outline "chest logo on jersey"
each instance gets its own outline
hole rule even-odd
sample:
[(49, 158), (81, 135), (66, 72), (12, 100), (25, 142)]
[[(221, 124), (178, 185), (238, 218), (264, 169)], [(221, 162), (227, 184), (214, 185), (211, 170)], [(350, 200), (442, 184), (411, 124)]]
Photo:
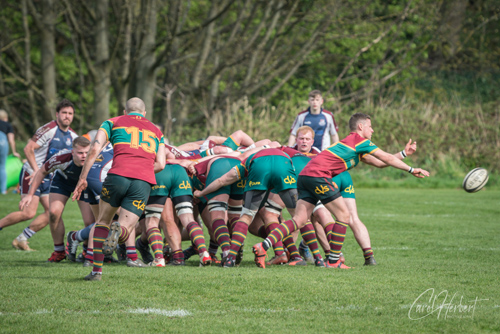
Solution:
[(285, 183), (288, 184), (292, 184), (296, 182), (295, 178), (290, 176), (287, 176), (284, 180)]
[(189, 182), (185, 181), (183, 181), (179, 186), (180, 189), (191, 189), (191, 186)]
[(134, 200), (132, 203), (132, 205), (136, 207), (139, 210), (144, 211), (145, 207), (145, 203), (141, 200)]
[(67, 137), (69, 138), (66, 138), (66, 144), (67, 146), (71, 146), (72, 142), (71, 138)]
[(325, 120), (323, 119), (322, 118), (319, 122), (320, 127), (321, 126), (325, 126), (326, 124)]
[(326, 186), (324, 185), (320, 185), (322, 186), (317, 186), (315, 189), (315, 193), (318, 194), (323, 194), (327, 193), (330, 189)]
[(241, 180), (237, 183), (237, 187), (240, 188), (245, 188), (246, 184), (246, 180)]

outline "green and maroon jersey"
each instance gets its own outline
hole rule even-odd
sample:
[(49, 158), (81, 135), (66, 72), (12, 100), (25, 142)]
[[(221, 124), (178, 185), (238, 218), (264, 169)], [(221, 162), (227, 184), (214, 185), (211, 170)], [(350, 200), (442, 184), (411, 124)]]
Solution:
[(156, 154), (160, 145), (164, 145), (163, 139), (163, 135), (157, 127), (139, 113), (128, 113), (130, 114), (112, 118), (102, 123), (100, 129), (105, 132), (108, 140), (113, 144), (114, 150), (113, 166), (108, 173), (145, 181), (151, 184), (156, 185), (154, 169), (154, 165), (156, 158)]
[(254, 160), (260, 157), (269, 156), (282, 156), (290, 159), (289, 155), (285, 153), (280, 149), (274, 148), (268, 148), (259, 151), (251, 155), (240, 164), (234, 167), (238, 175), (238, 178), (241, 179), (247, 176), (251, 165)]
[(356, 166), (359, 162), (361, 157), (367, 154), (371, 154), (379, 148), (369, 140), (362, 137), (356, 133), (350, 133), (347, 137), (327, 148), (315, 157), (305, 166), (300, 175), (314, 177), (324, 177), (331, 178), (339, 174)]

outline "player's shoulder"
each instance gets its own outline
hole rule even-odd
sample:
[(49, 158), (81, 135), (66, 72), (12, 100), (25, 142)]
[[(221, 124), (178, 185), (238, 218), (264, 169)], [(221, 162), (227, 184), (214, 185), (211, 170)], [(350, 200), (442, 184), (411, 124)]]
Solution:
[(322, 113), (325, 113), (323, 114), (328, 115), (334, 118), (334, 116), (333, 112), (329, 111), (325, 109), (322, 109)]
[(63, 149), (54, 155), (46, 162), (47, 170), (49, 170), (55, 166), (63, 164), (72, 161), (73, 156), (72, 155), (72, 150), (68, 149)]
[(321, 150), (314, 146), (312, 146), (310, 152), (308, 153), (317, 154), (321, 153)]
[(39, 128), (37, 130), (34, 136), (33, 135), (33, 140), (36, 141), (43, 136), (51, 133), (56, 131), (58, 127), (57, 122), (54, 120), (51, 121), (43, 125)]

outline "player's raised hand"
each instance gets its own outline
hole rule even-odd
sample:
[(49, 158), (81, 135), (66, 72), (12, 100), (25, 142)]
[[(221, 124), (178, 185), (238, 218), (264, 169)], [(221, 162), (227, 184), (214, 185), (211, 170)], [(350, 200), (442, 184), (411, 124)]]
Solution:
[(413, 171), (410, 173), (414, 176), (418, 178), (430, 177), (430, 173), (427, 171), (423, 169), (419, 168), (413, 168)]
[(412, 142), (412, 139), (410, 138), (408, 143), (406, 145), (404, 150), (407, 156), (411, 155), (416, 151), (417, 147), (417, 142)]
[(77, 184), (73, 193), (72, 200), (73, 201), (77, 200), (80, 198), (81, 194), (87, 187), (87, 183), (86, 179), (80, 179)]

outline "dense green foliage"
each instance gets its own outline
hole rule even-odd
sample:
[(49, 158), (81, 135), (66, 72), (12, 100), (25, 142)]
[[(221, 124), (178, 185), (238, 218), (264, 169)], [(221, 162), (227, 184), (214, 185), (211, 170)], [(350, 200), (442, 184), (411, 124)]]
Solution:
[[(349, 230), (344, 247), (347, 263), (356, 268), (346, 271), (315, 268), (309, 265), (303, 268), (282, 266), (260, 269), (254, 265), (250, 247), (259, 239), (250, 235), (245, 244), (244, 261), (238, 269), (197, 268), (197, 258), (190, 259), (185, 267), (149, 268), (129, 268), (121, 264), (104, 266), (103, 282), (86, 282), (82, 279), (90, 270), (77, 264), (65, 262), (54, 264), (44, 263), (53, 249), (48, 227), (31, 238), (31, 246), (39, 251), (26, 253), (13, 250), (9, 244), (25, 226), (21, 224), (0, 231), (0, 299), (0, 328), (2, 333), (104, 332), (233, 333), (281, 333), (285, 332), (320, 333), (332, 332), (401, 333), (492, 333), (499, 332), (498, 313), (500, 289), (498, 283), (498, 223), (498, 191), (484, 191), (474, 194), (453, 190), (431, 190), (357, 189), (356, 194), (359, 214), (369, 230), (378, 267), (364, 268), (362, 253)], [(78, 228), (82, 225), (76, 205), (71, 202), (63, 215), (67, 230)], [(18, 196), (8, 195), (0, 203), (0, 214), (4, 215), (17, 206)], [(438, 295), (433, 306), (430, 292), (417, 300), (427, 289), (434, 289), (434, 296)], [(472, 306), (477, 297), (475, 308), (465, 310), (462, 306)], [(421, 307), (431, 307), (429, 311), (422, 311)]]

